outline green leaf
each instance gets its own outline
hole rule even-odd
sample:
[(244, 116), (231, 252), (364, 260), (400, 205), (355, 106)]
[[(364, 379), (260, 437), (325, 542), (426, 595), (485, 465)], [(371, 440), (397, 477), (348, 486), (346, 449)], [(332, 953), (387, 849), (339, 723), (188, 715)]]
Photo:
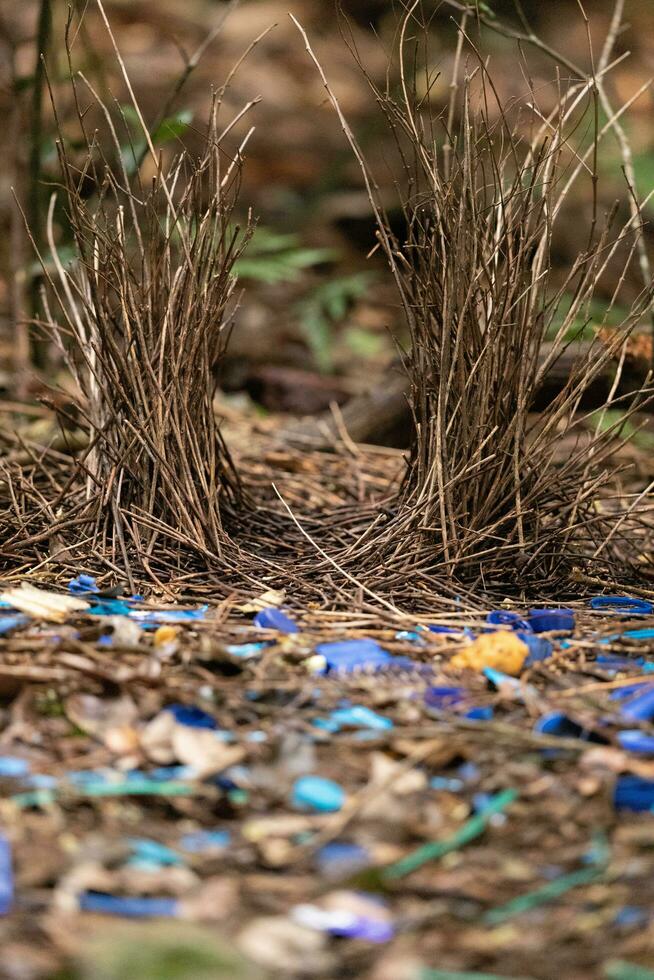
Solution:
[(246, 248), (245, 254), (238, 259), (234, 267), (235, 274), (239, 277), (272, 284), (297, 281), (302, 271), (336, 259), (339, 255), (335, 250), (326, 248), (306, 248), (301, 246), (299, 237), (295, 234), (279, 233), (264, 227), (258, 227)]

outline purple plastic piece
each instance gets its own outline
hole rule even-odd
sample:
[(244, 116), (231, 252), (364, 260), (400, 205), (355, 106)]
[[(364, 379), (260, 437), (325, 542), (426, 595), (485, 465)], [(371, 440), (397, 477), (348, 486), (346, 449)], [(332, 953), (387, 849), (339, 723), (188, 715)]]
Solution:
[(621, 713), (623, 717), (633, 721), (646, 721), (654, 718), (654, 685), (648, 685), (646, 690), (632, 698), (621, 707)]
[(270, 629), (289, 634), (299, 633), (299, 628), (296, 623), (280, 610), (274, 607), (270, 607), (260, 611), (254, 618), (254, 625), (262, 629)]
[(11, 848), (9, 841), (2, 835), (0, 835), (0, 915), (7, 915), (10, 911), (13, 903), (14, 889)]
[(447, 710), (458, 704), (466, 698), (468, 694), (467, 690), (463, 687), (449, 686), (432, 686), (427, 689), (424, 696), (425, 705), (443, 710)]
[(394, 928), (390, 923), (363, 916), (356, 916), (350, 925), (330, 928), (329, 932), (335, 936), (358, 939), (375, 943), (382, 943), (389, 942), (394, 936), (395, 932)]

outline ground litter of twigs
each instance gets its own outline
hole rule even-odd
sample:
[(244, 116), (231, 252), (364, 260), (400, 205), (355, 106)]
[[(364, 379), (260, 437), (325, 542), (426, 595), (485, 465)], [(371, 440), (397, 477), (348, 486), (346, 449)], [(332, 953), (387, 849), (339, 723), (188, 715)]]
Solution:
[(654, 853), (651, 814), (654, 804), (654, 608), (642, 597), (581, 600), (549, 613), (502, 605), (486, 614), (454, 613), (418, 617), (413, 625), (388, 613), (352, 613), (303, 608), (279, 592), (189, 607), (109, 594), (89, 575), (60, 588), (9, 587), (0, 607), (2, 742), (0, 753), (0, 936), (3, 977), (369, 977), (378, 980), (431, 980), (456, 976), (645, 978), (654, 975)]

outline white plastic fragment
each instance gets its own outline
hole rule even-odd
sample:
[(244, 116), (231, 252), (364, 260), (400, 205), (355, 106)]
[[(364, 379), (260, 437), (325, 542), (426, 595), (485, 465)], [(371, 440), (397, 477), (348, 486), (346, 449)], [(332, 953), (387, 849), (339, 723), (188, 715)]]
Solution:
[(90, 608), (90, 604), (84, 600), (70, 595), (57, 593), (35, 587), (23, 582), (20, 587), (11, 588), (5, 591), (0, 595), (0, 599), (8, 603), (14, 608), (34, 618), (62, 624), (73, 613), (84, 612)]

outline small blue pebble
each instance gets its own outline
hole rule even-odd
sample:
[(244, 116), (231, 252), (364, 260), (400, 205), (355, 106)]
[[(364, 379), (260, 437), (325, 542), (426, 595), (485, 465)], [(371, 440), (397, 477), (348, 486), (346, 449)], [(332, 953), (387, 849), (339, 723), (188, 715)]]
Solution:
[(346, 795), (342, 787), (334, 781), (317, 776), (308, 775), (298, 778), (293, 787), (291, 801), (296, 808), (304, 810), (308, 809), (325, 813), (339, 811), (345, 803)]

